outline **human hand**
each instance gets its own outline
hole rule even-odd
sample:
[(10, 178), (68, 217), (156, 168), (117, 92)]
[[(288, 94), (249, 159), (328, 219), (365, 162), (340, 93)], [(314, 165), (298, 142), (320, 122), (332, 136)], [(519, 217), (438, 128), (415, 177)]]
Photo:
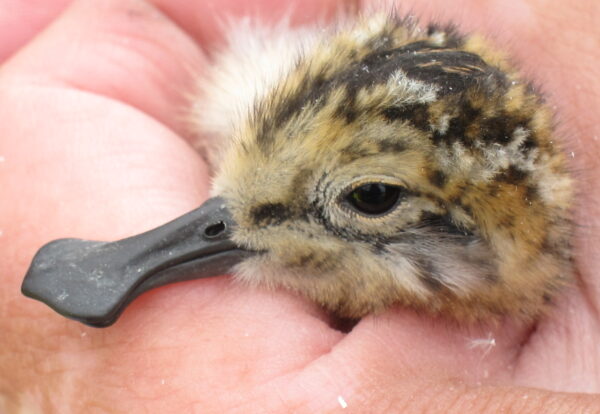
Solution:
[[(0, 56), (10, 56), (0, 68), (0, 110), (3, 134), (0, 140), (0, 276), (0, 412), (118, 413), (159, 412), (336, 412), (347, 404), (346, 412), (520, 412), (600, 412), (600, 397), (565, 392), (600, 392), (599, 320), (600, 280), (595, 232), (599, 191), (593, 184), (600, 171), (595, 161), (600, 133), (594, 118), (599, 110), (600, 79), (596, 65), (600, 43), (593, 13), (600, 13), (592, 0), (580, 1), (576, 7), (555, 1), (487, 2), (457, 0), (451, 9), (442, 0), (416, 3), (412, 10), (429, 17), (435, 9), (469, 29), (478, 29), (507, 44), (526, 68), (544, 83), (558, 109), (581, 188), (587, 190), (577, 207), (578, 283), (560, 298), (550, 314), (531, 327), (508, 322), (494, 326), (460, 327), (399, 308), (362, 319), (349, 335), (336, 331), (322, 310), (288, 293), (252, 290), (232, 284), (227, 277), (181, 283), (154, 290), (136, 300), (113, 327), (99, 331), (59, 317), (47, 308), (19, 295), (20, 282), (35, 251), (47, 241), (64, 236), (111, 241), (153, 228), (198, 206), (205, 199), (208, 186), (207, 171), (200, 158), (186, 142), (186, 129), (181, 116), (185, 91), (208, 63), (203, 50), (218, 42), (217, 16), (230, 12), (240, 14), (255, 7), (270, 15), (277, 15), (278, 1), (199, 3), (193, 6), (182, 0), (137, 0), (77, 1), (47, 29), (24, 46), (17, 45), (67, 4), (66, 0), (55, 0), (19, 6), (36, 8), (38, 15), (20, 25), (0, 25)], [(296, 18), (306, 21), (333, 9), (335, 1), (304, 1)]]

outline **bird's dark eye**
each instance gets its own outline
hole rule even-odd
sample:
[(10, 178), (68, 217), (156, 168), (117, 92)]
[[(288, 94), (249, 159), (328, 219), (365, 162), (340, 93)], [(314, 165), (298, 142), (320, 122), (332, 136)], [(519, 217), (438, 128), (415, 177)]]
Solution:
[(404, 189), (401, 187), (379, 183), (367, 183), (355, 189), (346, 196), (346, 200), (353, 209), (362, 214), (372, 216), (378, 216), (386, 213), (393, 209), (396, 205), (398, 200)]

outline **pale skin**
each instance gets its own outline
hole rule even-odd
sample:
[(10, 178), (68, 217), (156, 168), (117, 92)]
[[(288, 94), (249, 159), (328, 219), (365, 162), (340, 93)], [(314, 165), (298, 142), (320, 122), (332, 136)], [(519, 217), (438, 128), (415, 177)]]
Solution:
[[(21, 280), (34, 252), (46, 241), (64, 236), (111, 241), (155, 227), (200, 205), (207, 196), (209, 184), (206, 166), (186, 142), (182, 93), (207, 64), (205, 50), (221, 40), (216, 21), (220, 15), (258, 10), (264, 15), (276, 14), (284, 7), (275, 0), (200, 2), (193, 6), (186, 0), (135, 0), (19, 2), (1, 0), (0, 9), (0, 111), (0, 230), (0, 412), (89, 413), (248, 413), (324, 413), (329, 412), (370, 413), (402, 412), (487, 413), (600, 413), (600, 262), (598, 232), (600, 128), (596, 119), (600, 109), (600, 35), (598, 2), (464, 0), (415, 2), (412, 10), (426, 19), (435, 16), (457, 21), (462, 29), (479, 29), (510, 50), (527, 73), (543, 85), (560, 116), (560, 131), (577, 177), (580, 194), (576, 211), (577, 282), (557, 300), (550, 313), (531, 326), (507, 321), (493, 326), (460, 326), (398, 308), (364, 318), (349, 335), (330, 328), (327, 316), (316, 306), (288, 293), (249, 289), (233, 284), (228, 276), (168, 286), (141, 296), (113, 327), (101, 331), (67, 320), (19, 294)], [(334, 9), (336, 1), (304, 0), (295, 21), (309, 21)]]

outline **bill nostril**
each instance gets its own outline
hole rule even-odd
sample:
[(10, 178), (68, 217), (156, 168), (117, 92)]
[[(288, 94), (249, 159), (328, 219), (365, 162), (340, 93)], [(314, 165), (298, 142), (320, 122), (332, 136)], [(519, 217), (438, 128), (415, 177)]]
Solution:
[(210, 225), (204, 229), (204, 236), (209, 239), (215, 238), (218, 237), (223, 234), (226, 230), (226, 224), (222, 221), (220, 221), (211, 225)]

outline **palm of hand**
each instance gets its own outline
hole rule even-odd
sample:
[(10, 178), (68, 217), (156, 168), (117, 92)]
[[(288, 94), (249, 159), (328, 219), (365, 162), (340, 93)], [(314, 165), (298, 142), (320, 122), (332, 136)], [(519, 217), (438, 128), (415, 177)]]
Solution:
[(71, 235), (91, 239), (117, 239), (154, 227), (201, 204), (208, 187), (206, 168), (196, 153), (180, 138), (186, 134), (177, 109), (184, 103), (179, 92), (193, 82), (189, 70), (206, 64), (197, 41), (211, 37), (210, 25), (186, 25), (183, 2), (157, 2), (172, 19), (183, 22), (180, 27), (145, 2), (108, 2), (101, 9), (82, 3), (74, 6), (41, 36), (0, 68), (0, 112), (4, 121), (0, 153), (4, 158), (0, 185), (10, 202), (0, 205), (4, 282), (0, 290), (3, 336), (0, 340), (0, 391), (6, 395), (7, 412), (19, 403), (30, 407), (42, 402), (45, 412), (62, 412), (71, 404), (71, 411), (149, 412), (263, 412), (329, 412), (347, 404), (350, 412), (385, 412), (394, 406), (406, 412), (432, 410), (443, 412), (496, 412), (503, 408), (517, 412), (536, 412), (542, 402), (558, 408), (593, 406), (599, 398), (534, 390), (526, 387), (538, 387), (561, 391), (599, 391), (599, 385), (597, 310), (599, 295), (590, 247), (580, 242), (580, 283), (560, 300), (553, 312), (533, 327), (507, 322), (494, 327), (459, 328), (441, 320), (429, 320), (401, 308), (365, 318), (348, 335), (331, 328), (321, 310), (285, 292), (265, 292), (232, 285), (227, 278), (189, 282), (160, 289), (138, 299), (111, 330), (94, 330), (62, 319), (16, 293), (23, 273), (35, 249), (49, 239)]

